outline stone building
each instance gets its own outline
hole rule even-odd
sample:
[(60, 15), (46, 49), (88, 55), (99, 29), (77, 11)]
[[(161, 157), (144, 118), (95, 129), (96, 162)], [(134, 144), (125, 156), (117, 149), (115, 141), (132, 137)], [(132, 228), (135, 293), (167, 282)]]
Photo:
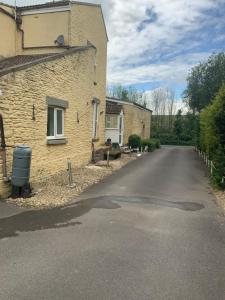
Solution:
[(131, 134), (135, 134), (139, 135), (142, 139), (146, 139), (150, 138), (151, 123), (151, 119), (152, 111), (145, 107), (139, 104), (118, 99), (110, 97), (106, 97), (106, 116), (105, 141), (109, 138), (114, 142), (124, 145), (128, 143), (128, 139)]
[[(71, 159), (74, 166), (85, 164), (91, 159), (92, 148), (94, 143), (95, 150), (103, 146), (105, 137), (105, 99), (106, 83), (107, 35), (101, 8), (97, 5), (70, 1), (62, 1), (26, 7), (16, 7), (0, 4), (0, 33), (1, 37), (0, 54), (0, 113), (3, 117), (5, 138), (7, 147), (7, 171), (10, 176), (12, 160), (12, 150), (15, 145), (24, 143), (32, 148), (31, 182), (42, 180), (66, 168), (67, 158)], [(5, 197), (9, 191), (9, 185), (3, 181), (2, 165), (0, 167), (0, 197)], [(3, 158), (0, 154), (0, 166)]]

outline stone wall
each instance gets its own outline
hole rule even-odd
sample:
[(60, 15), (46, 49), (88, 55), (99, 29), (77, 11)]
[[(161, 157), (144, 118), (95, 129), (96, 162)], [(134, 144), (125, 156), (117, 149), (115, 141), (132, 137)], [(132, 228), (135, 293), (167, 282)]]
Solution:
[(139, 135), (142, 139), (146, 139), (150, 138), (151, 122), (151, 112), (135, 105), (131, 104), (123, 104), (124, 116), (124, 144), (128, 144), (128, 139), (131, 134), (135, 134)]
[[(89, 49), (64, 56), (55, 60), (43, 62), (23, 70), (0, 77), (0, 88), (3, 94), (0, 98), (0, 112), (3, 115), (4, 121), (6, 141), (7, 145), (12, 146), (23, 143), (26, 144), (32, 148), (31, 183), (40, 181), (62, 170), (66, 170), (67, 164), (67, 158), (70, 158), (74, 167), (88, 163), (91, 157), (92, 129), (92, 120), (93, 108), (92, 101), (96, 94), (94, 90), (94, 67), (93, 65), (95, 53), (94, 47)], [(68, 142), (67, 144), (53, 145), (47, 145), (47, 109), (46, 98), (47, 96), (68, 101), (69, 107), (64, 110), (64, 135)], [(99, 139), (96, 148), (104, 143), (105, 103), (105, 93), (102, 86), (102, 92), (98, 94), (101, 107), (99, 113)], [(8, 188), (6, 184), (2, 182), (2, 166), (0, 166), (0, 197), (6, 196)], [(7, 148), (7, 167), (9, 172), (11, 171), (12, 157), (12, 148)], [(35, 120), (33, 120), (33, 104), (34, 106)]]

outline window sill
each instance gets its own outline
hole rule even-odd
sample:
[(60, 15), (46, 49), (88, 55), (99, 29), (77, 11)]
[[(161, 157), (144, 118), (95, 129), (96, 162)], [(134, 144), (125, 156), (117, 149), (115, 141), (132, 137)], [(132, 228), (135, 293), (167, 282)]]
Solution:
[(47, 145), (52, 145), (67, 144), (68, 142), (69, 141), (65, 138), (61, 138), (57, 139), (47, 139)]
[(119, 128), (104, 128), (107, 130), (119, 130)]
[(92, 142), (98, 142), (99, 140), (99, 138), (94, 138), (93, 137)]

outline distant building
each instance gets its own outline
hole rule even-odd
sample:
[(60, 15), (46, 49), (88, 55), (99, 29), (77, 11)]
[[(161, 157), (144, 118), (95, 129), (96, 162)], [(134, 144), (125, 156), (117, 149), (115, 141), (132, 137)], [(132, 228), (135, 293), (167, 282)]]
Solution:
[(131, 134), (135, 134), (139, 135), (142, 139), (146, 139), (150, 138), (151, 132), (151, 121), (152, 111), (141, 105), (136, 103), (125, 101), (116, 98), (108, 97), (106, 99), (106, 110), (105, 141), (109, 138), (114, 142), (124, 145), (128, 143), (128, 139)]

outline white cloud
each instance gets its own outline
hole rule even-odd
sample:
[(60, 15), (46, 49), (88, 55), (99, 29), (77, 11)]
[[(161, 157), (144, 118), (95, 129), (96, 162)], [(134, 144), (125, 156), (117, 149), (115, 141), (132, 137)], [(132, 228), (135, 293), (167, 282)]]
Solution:
[[(134, 0), (127, 2), (119, 0), (112, 0), (108, 1), (102, 1), (103, 8), (106, 13), (106, 21), (110, 40), (109, 44), (108, 59), (108, 80), (109, 84), (131, 84), (158, 81), (162, 81), (184, 82), (188, 71), (191, 67), (209, 55), (211, 52), (203, 52), (195, 49), (201, 45), (201, 41), (204, 37), (203, 35), (200, 39), (189, 36), (201, 29), (205, 22), (211, 23), (215, 23), (215, 19), (210, 20), (206, 15), (206, 10), (212, 10), (218, 8), (220, 0), (212, 0), (141, 0)], [(158, 17), (157, 22), (148, 24), (143, 31), (138, 32), (137, 29), (141, 22), (146, 19), (146, 9), (152, 8)], [(193, 53), (191, 54), (183, 54), (184, 50)], [(173, 58), (176, 53), (177, 57)]]

